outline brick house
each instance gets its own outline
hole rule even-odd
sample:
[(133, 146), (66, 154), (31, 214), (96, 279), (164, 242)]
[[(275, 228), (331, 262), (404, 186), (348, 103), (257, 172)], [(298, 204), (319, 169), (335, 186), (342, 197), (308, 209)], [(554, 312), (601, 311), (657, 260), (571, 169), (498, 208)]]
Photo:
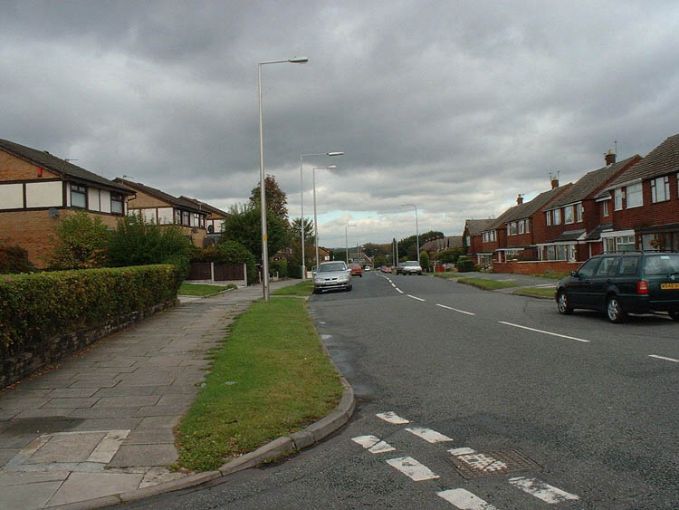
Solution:
[(159, 190), (143, 184), (131, 181), (125, 178), (116, 178), (115, 182), (123, 185), (135, 195), (128, 200), (128, 214), (140, 214), (145, 221), (154, 223), (161, 226), (168, 225), (174, 225), (180, 227), (181, 231), (190, 239), (195, 246), (200, 248), (204, 247), (207, 234), (206, 225), (208, 211), (201, 209), (200, 205), (188, 199), (178, 198)]
[(584, 261), (593, 255), (602, 252), (601, 232), (611, 227), (609, 214), (602, 216), (602, 211), (607, 210), (607, 199), (598, 195), (612, 181), (642, 159), (638, 154), (621, 162), (615, 162), (615, 155), (609, 152), (606, 156), (606, 166), (589, 172), (579, 179), (568, 192), (562, 194), (547, 207), (542, 209), (545, 226), (545, 241), (537, 243), (538, 253), (538, 260), (549, 261)]
[[(558, 179), (552, 179), (551, 184), (553, 188), (538, 195), (528, 202), (524, 203), (521, 194), (517, 199), (517, 204), (503, 215), (500, 223), (495, 225), (498, 236), (498, 246), (495, 251), (495, 260), (500, 263), (519, 258), (523, 260), (537, 260), (537, 245), (546, 241), (546, 220), (542, 210), (572, 188), (572, 183), (560, 187)], [(504, 240), (500, 235), (504, 230)]]
[(492, 251), (488, 253), (484, 253), (482, 246), (482, 242), (483, 238), (482, 233), (488, 229), (497, 220), (493, 219), (466, 219), (465, 226), (462, 237), (463, 245), (467, 255), (473, 260), (476, 265), (484, 267), (490, 265), (490, 259), (492, 256)]
[(49, 153), (5, 140), (0, 140), (0, 241), (12, 245), (16, 244), (27, 250), (30, 261), (40, 269), (46, 267), (55, 244), (56, 227), (61, 220), (78, 211), (84, 211), (90, 216), (99, 218), (109, 228), (115, 228), (118, 220), (125, 215), (127, 197), (132, 194), (127, 188)]
[(477, 252), (478, 265), (485, 267), (491, 267), (498, 248), (506, 246), (506, 234), (505, 221), (515, 210), (519, 205), (517, 204), (504, 211), (500, 216), (492, 221), (481, 233), (480, 252)]
[(207, 212), (207, 216), (205, 222), (207, 235), (207, 239), (213, 242), (220, 240), (224, 221), (229, 217), (229, 213), (208, 204), (199, 200), (181, 195), (180, 199), (186, 200), (192, 202), (201, 210)]
[(679, 251), (679, 134), (675, 134), (667, 139), (654, 149), (642, 160), (622, 173), (607, 186), (604, 193), (600, 197), (603, 216), (606, 193), (610, 196), (608, 211), (612, 217), (610, 230), (601, 232), (604, 251), (618, 251), (638, 249), (651, 250), (668, 250)]

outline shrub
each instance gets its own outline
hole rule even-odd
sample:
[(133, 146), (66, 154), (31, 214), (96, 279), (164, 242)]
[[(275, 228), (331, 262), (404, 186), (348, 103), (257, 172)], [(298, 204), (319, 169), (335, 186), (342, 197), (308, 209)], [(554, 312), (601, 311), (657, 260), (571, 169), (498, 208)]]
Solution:
[(457, 261), (456, 266), (458, 272), (469, 272), (474, 271), (475, 267), (473, 261), (469, 257), (465, 256), (460, 256)]
[(279, 278), (286, 278), (288, 275), (288, 262), (286, 258), (282, 258), (276, 261), (272, 261), (270, 269), (273, 274), (278, 273)]
[(107, 252), (110, 233), (99, 217), (92, 217), (84, 212), (79, 211), (74, 214), (66, 217), (59, 222), (56, 231), (56, 246), (48, 265), (54, 269), (85, 269), (105, 266), (107, 262)]
[(422, 250), (420, 254), (420, 264), (424, 271), (429, 271), (430, 264), (430, 260), (428, 252), (424, 250)]
[(229, 264), (246, 264), (247, 275), (248, 283), (253, 284), (257, 278), (257, 271), (255, 258), (244, 245), (236, 241), (223, 241), (216, 245), (212, 245), (200, 250), (195, 251), (191, 260), (203, 262), (219, 262)]
[(0, 245), (0, 274), (5, 273), (20, 273), (31, 272), (35, 270), (35, 267), (29, 262), (27, 251), (19, 246), (4, 246)]
[(56, 335), (64, 335), (98, 327), (135, 312), (143, 311), (157, 304), (175, 300), (178, 288), (177, 269), (170, 265), (154, 265), (148, 266), (48, 272), (0, 277), (0, 359), (27, 347), (39, 349), (40, 345)]

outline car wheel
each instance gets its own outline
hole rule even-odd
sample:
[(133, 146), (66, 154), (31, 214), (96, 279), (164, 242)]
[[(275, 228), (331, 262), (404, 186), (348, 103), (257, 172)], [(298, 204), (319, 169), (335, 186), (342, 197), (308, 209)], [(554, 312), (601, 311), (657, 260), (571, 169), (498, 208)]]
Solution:
[(560, 291), (558, 295), (557, 301), (557, 305), (559, 313), (563, 314), (568, 315), (573, 313), (573, 309), (570, 305), (569, 299), (567, 295), (564, 291)]
[(669, 315), (671, 319), (675, 321), (679, 321), (679, 312), (669, 312)]
[(320, 289), (315, 288), (313, 291), (314, 294), (319, 294), (321, 293)]
[(626, 314), (623, 310), (617, 297), (618, 296), (613, 295), (608, 298), (607, 305), (606, 309), (608, 318), (611, 322), (615, 323), (619, 323), (624, 322), (626, 318)]
[(352, 285), (348, 285), (350, 286), (347, 286), (346, 290), (349, 291), (353, 290), (352, 289)]

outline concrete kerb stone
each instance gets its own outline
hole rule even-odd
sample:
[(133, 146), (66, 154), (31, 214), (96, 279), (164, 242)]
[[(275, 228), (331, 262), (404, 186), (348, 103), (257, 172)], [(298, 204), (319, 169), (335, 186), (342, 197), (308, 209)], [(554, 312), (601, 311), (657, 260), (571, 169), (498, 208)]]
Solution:
[(118, 495), (110, 495), (97, 498), (61, 505), (45, 507), (50, 510), (90, 510), (112, 506), (120, 504), (122, 501)]
[(130, 502), (161, 494), (199, 486), (222, 476), (219, 471), (209, 471), (195, 474), (187, 477), (131, 491), (126, 492), (118, 495), (123, 502)]

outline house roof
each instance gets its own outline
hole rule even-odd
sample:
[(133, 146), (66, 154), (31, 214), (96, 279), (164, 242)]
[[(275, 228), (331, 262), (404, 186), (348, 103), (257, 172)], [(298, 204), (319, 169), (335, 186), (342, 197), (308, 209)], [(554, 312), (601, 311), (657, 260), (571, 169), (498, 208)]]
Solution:
[(563, 231), (558, 237), (553, 240), (553, 242), (572, 241), (577, 240), (582, 238), (586, 232), (585, 229), (581, 229), (577, 230)]
[(507, 216), (503, 220), (504, 223), (530, 217), (534, 214), (539, 211), (557, 197), (564, 193), (569, 192), (573, 185), (570, 182), (569, 184), (548, 190), (540, 194), (528, 202), (515, 206)]
[(116, 178), (115, 182), (123, 184), (126, 187), (134, 192), (142, 192), (165, 202), (171, 205), (186, 209), (193, 212), (204, 213), (206, 212), (200, 209), (197, 204), (187, 199), (175, 197), (167, 193), (143, 184), (121, 178)]
[(590, 241), (598, 241), (601, 237), (601, 233), (607, 230), (613, 230), (613, 223), (606, 223), (604, 224), (600, 224), (586, 236), (585, 240)]
[(667, 139), (650, 152), (646, 157), (616, 178), (607, 189), (611, 189), (621, 184), (640, 179), (642, 180), (657, 177), (679, 171), (679, 133), (667, 138)]
[(547, 207), (550, 209), (578, 202), (586, 199), (595, 193), (620, 171), (626, 166), (642, 159), (638, 154), (617, 163), (588, 172), (575, 183), (568, 192), (562, 194), (552, 203)]
[(502, 213), (498, 218), (494, 219), (492, 223), (483, 230), (494, 230), (499, 228), (506, 222), (508, 217), (513, 214), (513, 212), (520, 206), (516, 205), (511, 207)]
[(465, 229), (471, 236), (478, 235), (482, 232), (488, 229), (496, 220), (494, 219), (467, 219), (465, 222)]
[(46, 151), (42, 151), (28, 147), (6, 140), (0, 139), (0, 149), (21, 158), (29, 161), (42, 168), (47, 169), (65, 177), (68, 177), (74, 180), (90, 182), (125, 194), (130, 194), (128, 189), (113, 181), (105, 178), (94, 173), (55, 156)]
[(429, 241), (423, 244), (421, 248), (428, 251), (433, 250), (440, 250), (458, 248), (463, 248), (462, 236), (445, 236), (445, 237)]
[(202, 211), (205, 211), (225, 218), (229, 216), (229, 213), (226, 212), (211, 205), (194, 198), (188, 197), (182, 195), (178, 198), (189, 201), (199, 206)]

